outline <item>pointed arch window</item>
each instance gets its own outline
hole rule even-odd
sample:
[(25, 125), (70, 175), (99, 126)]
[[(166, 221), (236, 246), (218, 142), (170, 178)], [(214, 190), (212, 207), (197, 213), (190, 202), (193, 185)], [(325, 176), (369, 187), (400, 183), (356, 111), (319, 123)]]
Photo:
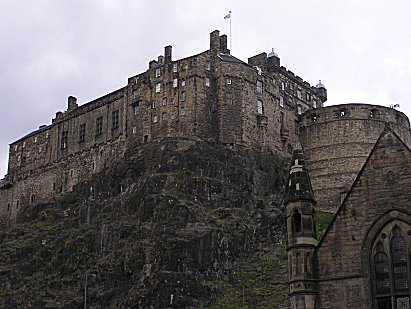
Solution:
[(391, 237), (382, 242), (378, 242), (374, 248), (373, 261), (373, 267), (375, 282), (375, 309), (411, 309), (410, 296), (410, 288), (409, 284), (410, 268), (411, 259), (410, 255), (407, 251), (406, 243), (403, 232), (400, 227), (394, 226), (390, 233)]

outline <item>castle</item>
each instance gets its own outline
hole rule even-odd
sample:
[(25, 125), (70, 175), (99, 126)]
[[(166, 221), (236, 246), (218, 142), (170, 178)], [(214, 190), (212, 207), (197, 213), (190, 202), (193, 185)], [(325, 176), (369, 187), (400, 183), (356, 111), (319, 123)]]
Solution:
[(51, 124), (41, 126), (35, 131), (10, 144), (8, 173), (0, 183), (0, 216), (3, 222), (12, 222), (20, 206), (46, 201), (61, 193), (71, 191), (73, 186), (110, 165), (123, 155), (126, 148), (160, 138), (173, 137), (210, 139), (231, 147), (254, 147), (268, 149), (286, 156), (291, 156), (292, 147), (297, 141), (301, 142), (308, 158), (307, 165), (310, 170), (318, 204), (322, 209), (332, 211), (336, 210), (366, 158), (372, 146), (387, 122), (408, 145), (410, 144), (409, 121), (404, 114), (394, 109), (366, 104), (351, 104), (322, 107), (327, 98), (326, 88), (320, 82), (315, 87), (280, 65), (280, 58), (274, 52), (261, 54), (248, 58), (248, 64), (231, 55), (227, 47), (227, 37), (216, 30), (210, 34), (210, 49), (194, 56), (177, 60), (172, 60), (172, 46), (165, 46), (163, 55), (150, 62), (146, 72), (130, 77), (126, 86), (85, 104), (79, 106), (75, 97), (69, 96), (66, 112), (57, 112)]
[[(364, 174), (373, 158), (379, 155), (374, 143), (389, 140), (404, 154), (411, 144), (410, 123), (406, 115), (394, 109), (368, 104), (348, 104), (324, 107), (327, 97), (327, 90), (321, 82), (314, 86), (280, 65), (280, 58), (274, 52), (260, 54), (249, 58), (247, 63), (231, 55), (227, 45), (227, 37), (214, 30), (210, 35), (210, 49), (185, 59), (172, 60), (172, 46), (165, 46), (163, 55), (150, 62), (146, 72), (130, 77), (126, 86), (95, 100), (79, 106), (75, 97), (69, 96), (66, 112), (57, 112), (50, 125), (45, 125), (10, 144), (8, 174), (0, 182), (0, 225), (12, 224), (21, 206), (50, 201), (59, 194), (72, 191), (74, 186), (116, 162), (130, 147), (158, 139), (170, 137), (210, 140), (231, 147), (252, 147), (276, 152), (284, 157), (294, 157), (291, 172), (290, 188), (286, 199), (289, 249), (290, 289), (293, 308), (313, 308), (318, 291), (326, 288), (328, 281), (339, 280), (331, 275), (318, 286), (314, 283), (320, 276), (339, 269), (320, 268), (328, 263), (321, 260), (319, 250), (329, 243), (325, 239), (318, 246), (315, 238), (314, 219), (315, 207), (327, 211), (344, 213), (341, 207), (349, 207), (354, 190), (352, 184), (358, 185), (358, 173)], [(383, 248), (374, 241), (377, 230), (369, 238), (366, 256), (371, 251), (378, 255), (389, 250), (389, 240), (382, 241)], [(408, 227), (401, 223), (389, 227), (385, 234), (403, 235)], [(353, 292), (353, 304), (367, 293), (360, 288), (359, 297), (356, 291), (347, 290), (348, 295)], [(410, 221), (406, 214), (398, 213), (388, 215), (386, 222), (395, 217)], [(339, 236), (335, 236), (334, 243), (329, 245), (342, 256), (341, 249), (335, 247), (340, 243)], [(392, 131), (379, 138), (388, 123)], [(377, 299), (386, 299), (394, 297), (391, 292)], [(303, 152), (292, 145), (302, 144)], [(400, 173), (396, 164), (394, 174)], [(338, 220), (333, 222), (334, 226), (342, 223)], [(338, 294), (336, 284), (332, 292)], [(337, 308), (325, 304), (324, 308)], [(394, 226), (402, 227), (399, 233)], [(330, 239), (331, 229), (326, 236)], [(379, 306), (374, 308), (392, 308)]]

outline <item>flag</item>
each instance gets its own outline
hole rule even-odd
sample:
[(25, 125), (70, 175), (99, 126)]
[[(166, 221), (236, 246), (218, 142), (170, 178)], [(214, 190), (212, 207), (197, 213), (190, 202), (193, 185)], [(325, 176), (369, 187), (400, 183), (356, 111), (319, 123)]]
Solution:
[(231, 13), (227, 14), (228, 15), (224, 16), (224, 19), (229, 19), (231, 17), (230, 14)]

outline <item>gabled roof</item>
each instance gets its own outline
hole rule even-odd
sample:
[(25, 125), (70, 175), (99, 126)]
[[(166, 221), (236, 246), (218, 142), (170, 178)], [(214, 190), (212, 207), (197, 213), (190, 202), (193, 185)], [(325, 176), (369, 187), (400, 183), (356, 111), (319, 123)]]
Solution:
[(342, 211), (346, 209), (347, 200), (348, 200), (353, 190), (361, 178), (366, 168), (369, 164), (370, 160), (373, 156), (376, 150), (382, 143), (385, 136), (392, 134), (395, 139), (400, 142), (403, 146), (408, 152), (411, 157), (411, 150), (393, 130), (387, 125), (383, 131), (380, 135), (361, 169), (350, 188), (345, 197), (343, 201), (334, 215), (331, 221), (319, 243), (316, 249), (317, 250), (320, 248), (327, 237), (334, 224), (336, 220), (340, 215)]

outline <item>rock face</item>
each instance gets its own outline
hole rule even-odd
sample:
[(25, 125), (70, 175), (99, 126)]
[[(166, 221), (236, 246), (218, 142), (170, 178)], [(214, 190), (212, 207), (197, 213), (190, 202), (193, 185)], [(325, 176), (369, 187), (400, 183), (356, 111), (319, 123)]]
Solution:
[(285, 223), (282, 205), (287, 167), (286, 161), (270, 153), (241, 149), (232, 149), (204, 141), (163, 139), (131, 148), (122, 160), (89, 181), (77, 185), (72, 193), (63, 195), (53, 203), (22, 208), (15, 225), (0, 232), (0, 308), (83, 308), (86, 299), (88, 308), (237, 308), (242, 305), (246, 308), (286, 308), (287, 278), (283, 246)]

